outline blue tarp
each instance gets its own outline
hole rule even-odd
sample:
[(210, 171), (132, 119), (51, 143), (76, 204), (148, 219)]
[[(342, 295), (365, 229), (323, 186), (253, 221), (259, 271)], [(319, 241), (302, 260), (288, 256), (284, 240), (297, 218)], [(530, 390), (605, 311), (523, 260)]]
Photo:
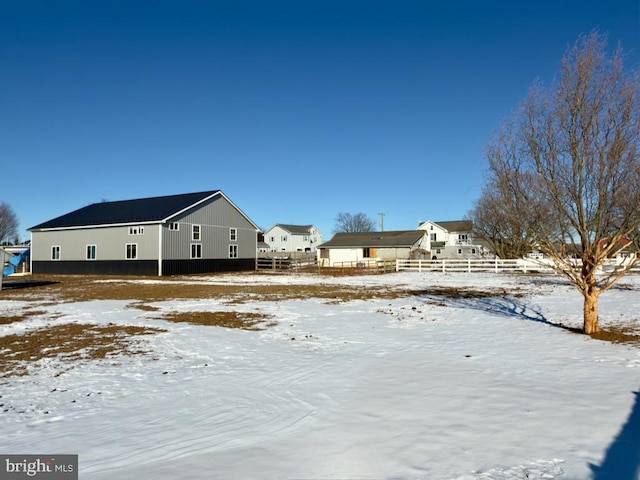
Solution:
[(15, 273), (16, 267), (28, 258), (30, 254), (30, 248), (28, 248), (19, 254), (14, 256), (9, 259), (9, 266), (3, 267), (2, 276), (7, 276)]

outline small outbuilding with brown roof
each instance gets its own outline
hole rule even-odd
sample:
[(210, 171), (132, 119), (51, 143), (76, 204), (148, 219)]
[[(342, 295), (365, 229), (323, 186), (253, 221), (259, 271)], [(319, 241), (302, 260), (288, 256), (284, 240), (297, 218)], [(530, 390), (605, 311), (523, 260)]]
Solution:
[(318, 262), (320, 266), (331, 267), (353, 266), (371, 261), (419, 258), (424, 255), (426, 243), (427, 232), (420, 230), (403, 231), (366, 232), (352, 233), (338, 233), (330, 240), (318, 246)]

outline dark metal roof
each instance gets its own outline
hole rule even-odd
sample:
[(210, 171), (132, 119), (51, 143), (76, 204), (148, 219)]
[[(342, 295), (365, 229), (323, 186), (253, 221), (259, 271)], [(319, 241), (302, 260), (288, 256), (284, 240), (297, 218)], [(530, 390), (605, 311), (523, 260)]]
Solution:
[(301, 225), (281, 224), (277, 224), (277, 226), (287, 231), (292, 234), (297, 234), (308, 235), (313, 225)]
[(459, 220), (455, 221), (442, 221), (432, 222), (441, 227), (449, 232), (471, 232), (473, 228), (473, 222), (470, 220)]
[(220, 190), (139, 199), (119, 201), (95, 203), (37, 225), (27, 230), (37, 230), (76, 227), (137, 223), (159, 222), (200, 202), (217, 194), (221, 194)]
[(428, 233), (422, 230), (410, 230), (408, 231), (396, 231), (374, 232), (352, 233), (338, 233), (330, 240), (320, 245), (319, 248), (339, 248), (362, 247), (410, 247), (416, 244), (423, 237)]

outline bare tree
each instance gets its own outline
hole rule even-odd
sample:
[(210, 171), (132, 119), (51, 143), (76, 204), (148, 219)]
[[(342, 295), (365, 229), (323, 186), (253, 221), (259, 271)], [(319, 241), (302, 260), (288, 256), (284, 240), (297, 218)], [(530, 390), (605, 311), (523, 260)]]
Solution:
[(376, 223), (364, 213), (358, 213), (354, 214), (348, 213), (338, 213), (335, 219), (335, 223), (333, 233), (347, 233), (370, 232), (375, 230)]
[(468, 214), (468, 218), (473, 222), (473, 232), (475, 237), (483, 239), (500, 258), (521, 258), (535, 248), (527, 231), (518, 219), (511, 219), (511, 212), (500, 197), (498, 189), (489, 182), (485, 187), (480, 198), (475, 204), (474, 208)]
[(0, 244), (8, 242), (17, 239), (18, 235), (18, 229), (19, 223), (16, 215), (10, 205), (5, 202), (0, 202)]
[(608, 271), (603, 269), (610, 257), (615, 256), (631, 243), (638, 244), (640, 224), (640, 190), (637, 185), (640, 174), (640, 72), (625, 73), (623, 66), (624, 55), (620, 47), (609, 57), (606, 52), (607, 37), (597, 32), (579, 38), (564, 54), (559, 80), (548, 89), (535, 84), (522, 106), (511, 121), (505, 124), (489, 145), (487, 152), (491, 193), (508, 213), (515, 226), (525, 232), (537, 247), (552, 259), (558, 272), (565, 276), (584, 296), (583, 331), (588, 334), (599, 332), (598, 301), (600, 295), (615, 285), (639, 260), (638, 256), (631, 256), (618, 268)]

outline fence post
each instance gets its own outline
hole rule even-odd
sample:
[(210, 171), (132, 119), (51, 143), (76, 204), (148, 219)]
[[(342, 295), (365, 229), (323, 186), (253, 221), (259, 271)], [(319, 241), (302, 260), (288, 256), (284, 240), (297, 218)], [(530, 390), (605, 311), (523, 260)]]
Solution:
[(495, 257), (494, 261), (495, 263), (495, 273), (498, 273), (498, 257)]
[(443, 258), (442, 263), (442, 272), (444, 273), (446, 272), (445, 265), (445, 261)]

